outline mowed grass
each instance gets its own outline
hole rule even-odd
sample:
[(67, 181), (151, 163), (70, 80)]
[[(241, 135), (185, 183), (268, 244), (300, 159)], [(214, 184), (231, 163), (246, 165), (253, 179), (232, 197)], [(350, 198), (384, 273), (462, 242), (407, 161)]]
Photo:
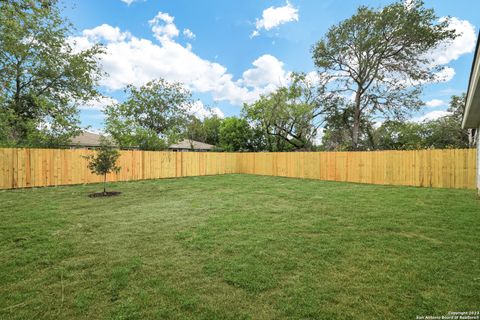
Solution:
[(451, 311), (479, 310), (480, 296), (480, 204), (474, 191), (380, 186), (246, 175), (226, 175), (110, 184), (110, 190), (123, 192), (121, 196), (109, 198), (87, 198), (89, 193), (101, 190), (101, 185), (58, 187), (0, 192), (0, 319), (414, 319), (418, 315), (441, 315)]

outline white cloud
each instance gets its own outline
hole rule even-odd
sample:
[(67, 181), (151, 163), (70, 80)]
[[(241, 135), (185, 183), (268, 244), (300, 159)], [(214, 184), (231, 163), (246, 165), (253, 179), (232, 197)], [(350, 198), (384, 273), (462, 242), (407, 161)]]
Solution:
[[(444, 41), (428, 52), (424, 56), (428, 62), (428, 65), (433, 68), (440, 68), (441, 70), (435, 73), (433, 80), (423, 81), (408, 80), (409, 83), (414, 85), (419, 84), (426, 84), (434, 82), (447, 82), (453, 79), (456, 73), (454, 68), (447, 66), (452, 61), (457, 60), (460, 56), (474, 51), (476, 42), (476, 37), (475, 28), (468, 20), (461, 20), (455, 17), (451, 17), (448, 29), (455, 30), (458, 35), (454, 40)], [(444, 21), (445, 17), (438, 20), (440, 21)]]
[(236, 85), (240, 86), (243, 92), (243, 96), (241, 98), (241, 102), (251, 103), (258, 99), (260, 95), (265, 95), (270, 93), (282, 86), (287, 86), (290, 82), (290, 76), (291, 72), (287, 72), (284, 68), (284, 63), (279, 60), (275, 57), (266, 53), (258, 58), (252, 63), (253, 67), (243, 72), (242, 78), (235, 82)]
[(413, 118), (412, 121), (415, 122), (421, 122), (434, 120), (450, 115), (451, 113), (447, 111), (443, 111), (439, 110), (440, 111), (433, 111), (429, 112), (424, 115), (417, 117)]
[(266, 53), (257, 59), (252, 63), (255, 68), (247, 69), (243, 74), (243, 83), (247, 86), (255, 88), (261, 87), (265, 87), (271, 85), (277, 86), (285, 85), (287, 74), (283, 67), (285, 65), (275, 57)]
[(145, 1), (147, 0), (119, 0), (124, 3), (126, 3), (129, 7), (132, 3), (136, 2)]
[[(313, 84), (317, 84), (317, 85), (325, 81), (326, 74), (319, 74), (319, 73), (315, 71), (311, 71), (306, 74), (306, 80), (312, 83)], [(321, 81), (322, 80), (324, 81)]]
[(435, 74), (435, 80), (439, 82), (447, 82), (451, 80), (455, 75), (455, 70), (451, 67), (444, 67), (443, 69)]
[(80, 109), (85, 110), (103, 110), (106, 106), (118, 103), (118, 100), (114, 98), (106, 96), (103, 96), (98, 99), (89, 101), (85, 104), (80, 106)]
[[(475, 49), (476, 37), (475, 27), (467, 20), (460, 20), (455, 17), (450, 18), (450, 23), (448, 29), (455, 30), (460, 35), (453, 40), (446, 41), (438, 45), (435, 49), (428, 53), (429, 56), (434, 65), (444, 65), (459, 58), (462, 54), (471, 53)], [(440, 21), (444, 21), (447, 18), (441, 18)]]
[(446, 104), (443, 100), (437, 99), (433, 99), (428, 101), (424, 104), (428, 107), (434, 108), (437, 107), (442, 106)]
[[(461, 20), (455, 17), (451, 17), (448, 29), (455, 30), (458, 35), (455, 39), (443, 42), (426, 54), (432, 66), (445, 66), (443, 69), (436, 74), (435, 81), (442, 82), (448, 82), (455, 76), (455, 70), (451, 67), (446, 67), (447, 64), (458, 59), (462, 54), (471, 53), (475, 49), (476, 39), (475, 27), (467, 20)], [(438, 20), (443, 21), (447, 18), (443, 17)]]
[(103, 129), (89, 127), (88, 129), (84, 130), (84, 131), (92, 133), (101, 135), (105, 135), (105, 133)]
[(183, 34), (186, 38), (191, 39), (195, 39), (196, 37), (196, 36), (190, 29), (186, 28), (183, 30)]
[(163, 78), (169, 81), (178, 81), (184, 83), (193, 91), (199, 93), (210, 92), (214, 101), (228, 101), (235, 105), (240, 105), (245, 102), (250, 103), (256, 100), (260, 94), (264, 94), (274, 91), (279, 85), (286, 84), (286, 79), (289, 73), (283, 69), (283, 63), (271, 55), (264, 55), (253, 61), (253, 67), (245, 71), (242, 78), (235, 80), (225, 67), (218, 63), (204, 59), (194, 53), (188, 44), (184, 46), (178, 43), (174, 39), (178, 33), (178, 29), (173, 22), (174, 18), (166, 13), (159, 12), (150, 22), (153, 34), (160, 41), (156, 44), (150, 40), (136, 37), (127, 32), (123, 32), (117, 28), (105, 25), (83, 31), (81, 36), (69, 38), (76, 51), (85, 49), (91, 46), (100, 39), (104, 41), (106, 54), (102, 56), (101, 67), (108, 75), (101, 80), (101, 85), (112, 91), (123, 89), (127, 84), (139, 86), (153, 79)]
[(201, 120), (208, 117), (214, 116), (214, 115), (220, 118), (224, 118), (225, 117), (223, 112), (217, 107), (211, 108), (205, 107), (205, 106), (201, 101), (197, 100), (191, 105), (187, 108), (187, 112), (190, 114), (195, 116)]
[(156, 16), (148, 22), (152, 26), (152, 31), (156, 39), (160, 41), (166, 41), (171, 40), (179, 35), (179, 31), (176, 26), (173, 22), (175, 17), (170, 16), (168, 13), (158, 12)]
[(299, 17), (298, 13), (298, 9), (296, 8), (287, 1), (285, 6), (279, 7), (270, 7), (264, 10), (262, 14), (262, 18), (256, 20), (256, 30), (254, 30), (250, 36), (252, 38), (259, 35), (261, 29), (263, 29), (268, 31), (281, 25), (290, 22), (294, 21), (298, 21)]
[(92, 41), (100, 41), (104, 40), (108, 42), (119, 42), (124, 40), (131, 36), (129, 32), (121, 32), (118, 27), (113, 27), (107, 24), (103, 24), (92, 29), (88, 29), (83, 31), (83, 35), (87, 38)]

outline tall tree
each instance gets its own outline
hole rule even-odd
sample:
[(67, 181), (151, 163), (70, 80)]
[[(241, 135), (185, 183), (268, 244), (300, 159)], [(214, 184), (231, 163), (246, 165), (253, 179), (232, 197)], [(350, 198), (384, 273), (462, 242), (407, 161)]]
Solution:
[(243, 112), (246, 118), (253, 122), (257, 128), (264, 131), (267, 138), (267, 142), (271, 151), (282, 151), (292, 149), (311, 149), (315, 137), (318, 129), (323, 123), (322, 117), (326, 110), (333, 102), (330, 95), (324, 90), (325, 88), (321, 83), (321, 79), (316, 81), (301, 73), (293, 73), (291, 79), (291, 85), (282, 87), (270, 94), (262, 97), (254, 103), (250, 105), (244, 105)]
[(258, 151), (262, 149), (262, 146), (258, 144), (258, 135), (256, 135), (254, 130), (249, 124), (246, 119), (237, 117), (230, 117), (223, 120), (220, 127), (219, 136), (219, 145), (222, 150), (227, 151)]
[[(339, 108), (337, 104), (333, 106), (326, 111), (325, 118), (324, 130), (322, 139), (323, 149), (328, 150), (335, 150), (339, 151), (350, 150), (352, 149), (352, 127), (354, 111), (352, 104)], [(362, 118), (360, 123), (359, 132), (360, 132), (357, 144), (357, 149), (370, 150), (374, 148), (373, 138), (372, 134), (374, 125), (372, 120), (366, 118)]]
[(419, 98), (422, 82), (435, 80), (439, 67), (434, 67), (427, 53), (441, 42), (456, 37), (455, 31), (448, 29), (449, 19), (444, 19), (439, 23), (433, 9), (425, 9), (422, 1), (412, 1), (408, 6), (401, 0), (378, 10), (362, 6), (357, 11), (355, 15), (330, 28), (325, 37), (313, 47), (313, 59), (320, 72), (331, 76), (330, 88), (342, 94), (353, 96), (353, 118), (351, 132), (353, 149), (357, 149), (358, 145), (362, 118), (370, 117), (374, 114), (379, 113), (388, 118), (400, 119), (410, 110), (419, 108), (422, 104)]
[(8, 115), (9, 135), (8, 140), (15, 144), (56, 144), (63, 143), (71, 136), (77, 133), (79, 121), (77, 105), (99, 96), (96, 86), (101, 74), (97, 61), (103, 49), (97, 45), (80, 52), (75, 52), (69, 40), (71, 25), (60, 14), (57, 0), (34, 1), (30, 0), (0, 1), (0, 82), (2, 83), (0, 105), (0, 112)]
[(219, 145), (219, 140), (220, 128), (222, 123), (222, 119), (215, 115), (204, 118), (203, 121), (194, 116), (192, 116), (187, 127), (187, 132), (186, 134), (189, 139), (206, 143), (213, 145)]
[(128, 85), (125, 90), (127, 97), (124, 102), (107, 106), (105, 110), (106, 118), (106, 130), (123, 148), (128, 147), (139, 147), (146, 150), (157, 150), (165, 148), (168, 144), (177, 140), (185, 132), (188, 121), (187, 111), (192, 102), (191, 92), (179, 83), (171, 83), (163, 79), (159, 79), (148, 82), (139, 88), (132, 85)]

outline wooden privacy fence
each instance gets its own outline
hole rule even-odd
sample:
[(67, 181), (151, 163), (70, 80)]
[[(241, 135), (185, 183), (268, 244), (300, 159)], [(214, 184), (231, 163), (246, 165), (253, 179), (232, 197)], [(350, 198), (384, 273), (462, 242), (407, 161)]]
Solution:
[[(476, 185), (476, 149), (451, 149), (442, 150), (388, 151), (362, 152), (301, 152), (279, 153), (234, 153), (188, 152), (122, 151), (119, 161), (121, 168), (120, 173), (108, 175), (108, 181), (122, 181), (208, 175), (239, 173), (354, 182), (364, 183), (413, 186), (474, 189)], [(90, 173), (84, 156), (91, 154), (96, 151), (77, 149), (73, 150), (63, 149), (25, 149), (5, 148), (0, 150), (0, 189), (91, 183), (103, 181), (101, 177)]]
[(476, 149), (450, 149), (445, 150), (382, 151), (350, 152), (309, 152), (287, 153), (243, 153), (238, 155), (237, 163), (241, 173), (338, 181), (377, 184), (432, 187), (476, 189)]
[[(14, 149), (0, 148), (0, 189), (63, 185), (101, 182), (103, 178), (90, 172), (87, 166), (87, 160), (83, 157), (94, 153), (95, 151), (83, 149)], [(224, 174), (236, 172), (236, 153), (186, 152), (125, 151), (124, 151), (122, 151), (118, 163), (122, 170), (117, 174), (113, 173), (106, 176), (109, 181), (122, 181), (165, 178), (192, 176)]]

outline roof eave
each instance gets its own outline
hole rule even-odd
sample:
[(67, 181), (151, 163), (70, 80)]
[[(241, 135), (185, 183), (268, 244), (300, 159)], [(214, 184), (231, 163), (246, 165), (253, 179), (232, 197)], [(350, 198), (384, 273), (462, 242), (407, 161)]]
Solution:
[(467, 94), (466, 101), (466, 105), (465, 112), (462, 123), (462, 128), (478, 128), (480, 125), (480, 52), (479, 48), (480, 44), (480, 32), (477, 38), (477, 43), (471, 70)]

